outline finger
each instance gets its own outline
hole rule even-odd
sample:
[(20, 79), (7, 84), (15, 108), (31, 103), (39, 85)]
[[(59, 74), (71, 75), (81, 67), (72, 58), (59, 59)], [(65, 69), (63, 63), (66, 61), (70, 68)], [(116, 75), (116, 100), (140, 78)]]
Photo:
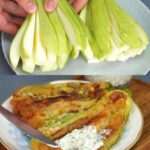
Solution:
[(36, 11), (37, 10), (37, 6), (31, 1), (33, 0), (15, 0), (21, 7), (25, 9), (25, 11), (29, 12), (27, 13), (32, 13)]
[(56, 9), (58, 2), (58, 0), (46, 0), (45, 5), (45, 7), (46, 11), (51, 12), (52, 12)]
[(74, 0), (72, 4), (72, 5), (77, 12), (81, 12), (79, 11), (87, 4), (88, 0)]
[(8, 0), (6, 0), (5, 3), (5, 5), (3, 7), (4, 10), (12, 14), (13, 15), (24, 17), (27, 15), (27, 12), (19, 6), (19, 5), (12, 1)]
[(0, 14), (2, 10), (4, 5), (4, 0), (0, 0)]
[(24, 20), (24, 19), (19, 18), (11, 16), (7, 13), (8, 12), (3, 11), (3, 14), (7, 20), (8, 21), (10, 22), (18, 25), (21, 26)]
[(10, 21), (9, 19), (10, 22), (18, 25), (19, 26), (21, 26), (23, 24), (24, 20), (24, 19), (13, 17), (12, 16)]
[(19, 28), (20, 27), (15, 24), (11, 23), (8, 23), (10, 24), (6, 24), (8, 25), (4, 27), (1, 31), (9, 34), (14, 35), (18, 32)]
[(0, 31), (1, 31), (14, 35), (16, 34), (19, 28), (20, 27), (15, 24), (10, 22), (9, 22), (5, 16), (4, 12), (3, 14), (2, 12), (0, 15), (1, 24), (0, 25)]

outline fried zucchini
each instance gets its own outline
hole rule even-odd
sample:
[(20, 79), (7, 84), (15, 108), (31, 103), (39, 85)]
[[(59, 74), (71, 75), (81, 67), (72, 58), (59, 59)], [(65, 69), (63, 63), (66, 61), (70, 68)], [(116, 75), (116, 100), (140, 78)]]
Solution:
[[(13, 107), (14, 112), (20, 116), (28, 122), (32, 126), (40, 131), (45, 135), (54, 140), (60, 139), (65, 135), (75, 129), (79, 129), (86, 125), (91, 125), (96, 127), (98, 132), (104, 129), (110, 130), (110, 134), (106, 136), (106, 138), (104, 141), (104, 146), (98, 150), (107, 150), (111, 147), (116, 143), (123, 132), (132, 106), (132, 101), (130, 95), (126, 91), (120, 90), (116, 90), (112, 89), (110, 85), (106, 83), (84, 83), (76, 82), (74, 83), (69, 83), (57, 84), (53, 85), (49, 84), (33, 86), (29, 86), (22, 88), (18, 90), (14, 93), (13, 98), (11, 102)], [(53, 149), (41, 143), (34, 139), (30, 142), (32, 150), (53, 150)], [(60, 97), (55, 98), (59, 95)], [(57, 150), (62, 150), (58, 148)]]

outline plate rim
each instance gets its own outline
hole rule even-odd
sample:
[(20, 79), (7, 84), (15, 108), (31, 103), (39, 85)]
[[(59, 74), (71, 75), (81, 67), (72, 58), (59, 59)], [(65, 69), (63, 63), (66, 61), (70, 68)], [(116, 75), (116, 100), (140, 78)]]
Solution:
[[(137, 108), (140, 114), (141, 118), (141, 129), (140, 129), (138, 134), (135, 140), (125, 149), (123, 150), (130, 150), (137, 142), (140, 138), (143, 131), (144, 125), (144, 117), (140, 109), (140, 108), (137, 103), (133, 100), (133, 103)], [(70, 82), (78, 82), (87, 83), (90, 81), (82, 80), (55, 80), (53, 81), (47, 82), (50, 84), (65, 83)], [(0, 143), (8, 150), (15, 150), (11, 148), (9, 147), (11, 146), (9, 146), (5, 143), (1, 137), (0, 138)], [(9, 101), (12, 96), (12, 95), (8, 97), (1, 105), (3, 105), (8, 101)], [(118, 140), (118, 142), (113, 145), (115, 145), (119, 142)]]

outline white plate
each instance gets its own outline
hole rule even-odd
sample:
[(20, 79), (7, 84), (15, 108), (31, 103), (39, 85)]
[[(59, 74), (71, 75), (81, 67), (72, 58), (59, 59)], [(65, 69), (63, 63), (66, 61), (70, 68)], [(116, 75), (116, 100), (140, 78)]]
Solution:
[[(85, 61), (83, 57), (80, 56), (78, 59), (74, 60), (70, 59), (66, 66), (62, 70), (58, 70), (54, 72), (45, 73), (41, 73), (39, 69), (37, 67), (33, 74), (42, 74), (47, 75), (45, 74), (58, 75), (77, 75), (82, 74), (91, 75), (117, 75), (115, 74), (122, 75), (132, 75), (147, 74), (150, 69), (150, 45), (149, 45), (142, 55), (132, 58), (123, 63), (121, 62), (104, 62), (96, 64), (89, 64)], [(150, 18), (150, 10), (139, 0), (117, 0), (120, 5), (133, 17), (138, 21), (138, 22), (144, 29), (148, 35), (150, 40)], [(9, 50), (11, 43), (12, 39), (13, 38), (8, 35), (3, 33), (2, 36), (2, 46), (5, 57), (9, 65)], [(20, 66), (15, 70), (16, 74), (22, 75), (28, 73), (26, 73), (22, 71), (21, 66)]]
[[(127, 124), (123, 133), (120, 139), (117, 144), (116, 144), (110, 149), (113, 150), (124, 150), (129, 149), (136, 143), (140, 136), (142, 131), (143, 125), (143, 118), (139, 108), (138, 107), (134, 102), (133, 105)], [(27, 137), (22, 133), (20, 129), (16, 127), (6, 119), (0, 113), (0, 140), (8, 150), (31, 150), (28, 142), (29, 142)], [(3, 103), (3, 106), (9, 110), (12, 111), (12, 108), (10, 103), (11, 97)], [(79, 82), (79, 81), (71, 80), (67, 80), (63, 81), (58, 81), (50, 82), (53, 84), (69, 82)], [(85, 81), (80, 81), (81, 82), (87, 82)]]

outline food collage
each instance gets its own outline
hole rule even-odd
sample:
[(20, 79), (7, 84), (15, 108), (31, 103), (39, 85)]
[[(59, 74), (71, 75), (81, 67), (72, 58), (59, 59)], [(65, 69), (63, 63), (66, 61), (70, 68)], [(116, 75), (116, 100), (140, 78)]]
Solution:
[(150, 0), (0, 0), (0, 150), (150, 150)]

